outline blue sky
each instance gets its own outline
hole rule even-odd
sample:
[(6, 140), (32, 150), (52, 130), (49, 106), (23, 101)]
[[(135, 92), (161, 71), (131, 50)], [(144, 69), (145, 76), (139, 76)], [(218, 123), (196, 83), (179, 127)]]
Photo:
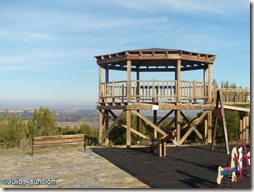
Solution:
[[(164, 48), (181, 49), (196, 52), (215, 54), (216, 60), (213, 66), (213, 78), (219, 82), (227, 80), (231, 83), (235, 83), (239, 86), (250, 87), (250, 2), (246, 0), (135, 0), (47, 0), (40, 1), (27, 0), (0, 0), (0, 84), (1, 88), (0, 103), (44, 103), (87, 104), (96, 103), (98, 98), (98, 67), (93, 57), (97, 55), (117, 52), (125, 50), (144, 48)], [(183, 74), (184, 80), (191, 80), (202, 75), (196, 72)], [(110, 78), (117, 80), (126, 80), (125, 75), (121, 73), (114, 73)], [(159, 78), (159, 74), (152, 74), (154, 78)]]

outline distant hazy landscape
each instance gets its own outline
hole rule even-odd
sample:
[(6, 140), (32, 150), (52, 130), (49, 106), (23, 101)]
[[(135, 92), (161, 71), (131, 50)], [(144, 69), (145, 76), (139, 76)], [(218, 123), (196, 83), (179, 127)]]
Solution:
[[(57, 122), (57, 126), (62, 128), (67, 126), (71, 127), (75, 127), (75, 126), (79, 127), (83, 124), (85, 123), (90, 125), (94, 130), (98, 130), (98, 112), (96, 108), (96, 105), (47, 105), (42, 107), (48, 107), (55, 116), (56, 114)], [(4, 104), (0, 105), (0, 115), (2, 115), (6, 109), (12, 114), (15, 114), (21, 117), (25, 120), (28, 120), (33, 118), (33, 114), (34, 110), (35, 109), (40, 107), (36, 105), (27, 105), (23, 104), (15, 105), (16, 104), (10, 105), (2, 105)], [(192, 117), (195, 117), (199, 111), (184, 111), (185, 115)], [(142, 113), (146, 115), (150, 119), (152, 120), (152, 111), (142, 111)], [(158, 115), (159, 119), (167, 113), (169, 111), (158, 111)], [(118, 111), (114, 111), (115, 114), (119, 114), (121, 112), (119, 109)]]

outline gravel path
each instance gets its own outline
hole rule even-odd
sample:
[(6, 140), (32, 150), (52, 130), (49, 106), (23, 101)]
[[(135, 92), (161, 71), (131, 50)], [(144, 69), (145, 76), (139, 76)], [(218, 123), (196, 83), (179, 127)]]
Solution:
[[(94, 152), (88, 150), (85, 152), (81, 151), (63, 152), (53, 152), (40, 154), (36, 154), (32, 157), (27, 154), (22, 154), (0, 157), (0, 174), (1, 172), (0, 181), (0, 188), (148, 188), (148, 186), (129, 174), (125, 172)], [(13, 185), (5, 184), (11, 181)]]

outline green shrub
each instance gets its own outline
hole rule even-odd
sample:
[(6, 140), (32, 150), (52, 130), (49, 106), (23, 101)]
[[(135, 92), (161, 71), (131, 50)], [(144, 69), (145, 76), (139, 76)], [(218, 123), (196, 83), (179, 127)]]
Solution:
[(33, 119), (28, 121), (28, 125), (29, 135), (34, 137), (35, 136), (43, 136), (56, 135), (60, 134), (58, 127), (57, 129), (56, 117), (55, 115), (51, 113), (49, 109), (47, 108), (39, 107), (41, 108), (37, 110), (36, 108), (34, 111), (34, 117)]
[(17, 115), (13, 115), (11, 114), (6, 110), (2, 116), (0, 116), (0, 141), (1, 145), (7, 148), (19, 147), (22, 139), (27, 137), (27, 128), (22, 118), (18, 117)]
[(80, 129), (79, 128), (75, 126), (76, 127), (72, 128), (68, 126), (66, 127), (61, 129), (61, 134), (63, 135), (78, 134), (80, 133)]
[(85, 134), (87, 145), (97, 145), (98, 143), (98, 132), (93, 130), (90, 126), (91, 125), (85, 124), (83, 124), (79, 129), (79, 133), (84, 134)]

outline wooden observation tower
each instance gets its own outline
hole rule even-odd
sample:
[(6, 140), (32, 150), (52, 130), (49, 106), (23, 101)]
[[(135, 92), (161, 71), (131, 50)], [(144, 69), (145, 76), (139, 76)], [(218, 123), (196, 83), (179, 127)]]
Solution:
[[(97, 107), (99, 111), (99, 143), (105, 142), (110, 132), (118, 125), (126, 129), (126, 143), (127, 147), (131, 147), (132, 134), (147, 139), (147, 136), (139, 131), (140, 123), (142, 123), (147, 127), (152, 128), (154, 137), (159, 138), (165, 137), (169, 134), (164, 130), (160, 129), (159, 125), (170, 115), (174, 113), (174, 117), (169, 124), (174, 127), (176, 135), (174, 142), (177, 145), (181, 145), (192, 132), (196, 133), (198, 137), (208, 143), (212, 143), (212, 110), (215, 106), (214, 96), (215, 92), (214, 82), (212, 82), (212, 66), (215, 59), (215, 55), (199, 53), (181, 50), (152, 48), (152, 49), (129, 50), (111, 54), (95, 56), (96, 61), (99, 67), (99, 99)], [(181, 78), (182, 74), (187, 71), (194, 71), (201, 70), (202, 74), (201, 81), (190, 81)], [(142, 73), (150, 73), (151, 75), (155, 72), (165, 73), (163, 75), (173, 76), (173, 78), (164, 80), (146, 79), (140, 79)], [(186, 117), (183, 110), (198, 110), (203, 111), (201, 115), (191, 120)], [(110, 72), (114, 70), (127, 72), (119, 80), (109, 81)], [(153, 120), (151, 120), (140, 112), (144, 110), (151, 110), (153, 115)], [(204, 119), (204, 130), (202, 134), (195, 127)], [(158, 111), (163, 110), (166, 115), (158, 120)], [(136, 127), (131, 127), (131, 118), (137, 118)], [(181, 117), (187, 121), (186, 125), (180, 125)], [(126, 124), (120, 124), (120, 118), (126, 118)], [(181, 129), (188, 129), (183, 136), (181, 134)]]

